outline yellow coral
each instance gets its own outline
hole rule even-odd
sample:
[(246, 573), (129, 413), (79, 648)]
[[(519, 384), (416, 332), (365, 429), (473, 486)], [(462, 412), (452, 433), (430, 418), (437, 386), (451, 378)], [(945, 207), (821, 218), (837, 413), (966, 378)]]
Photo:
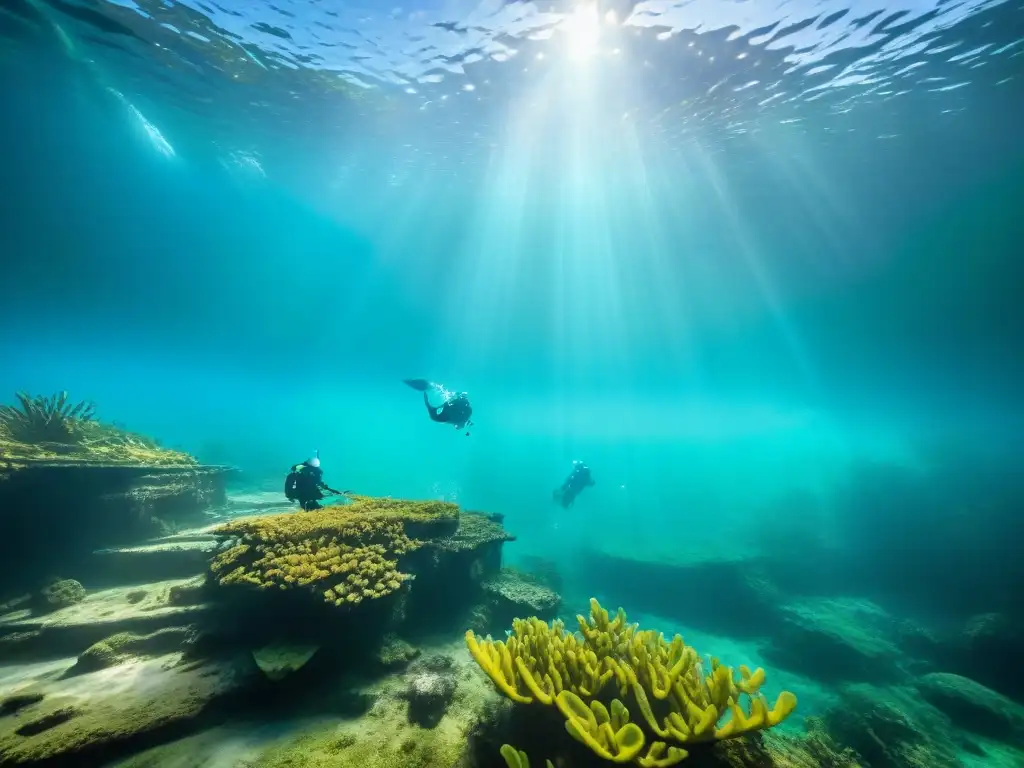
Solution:
[(397, 591), (411, 576), (398, 571), (398, 558), (424, 545), (422, 541), (410, 537), (407, 527), (414, 526), (426, 532), (458, 526), (458, 506), (443, 502), (424, 502), (356, 497), (352, 504), (307, 512), (242, 519), (219, 526), (213, 533), (241, 537), (241, 542), (214, 557), (209, 566), (221, 586), (241, 584), (262, 588), (309, 588), (322, 595), (325, 601), (336, 606), (358, 604), (362, 600), (382, 597)]
[[(516, 749), (509, 744), (505, 744), (499, 749), (500, 753), (504, 759), (508, 768), (530, 768), (530, 763), (528, 757), (525, 752)], [(555, 768), (549, 759), (545, 761), (546, 768)]]
[[(565, 718), (567, 731), (601, 757), (612, 762), (633, 762), (643, 768), (661, 768), (679, 763), (689, 755), (681, 745), (732, 738), (777, 725), (796, 709), (796, 697), (788, 692), (781, 693), (772, 708), (759, 690), (765, 679), (764, 671), (740, 666), (737, 672), (713, 659), (706, 674), (699, 655), (677, 635), (670, 642), (661, 633), (628, 624), (621, 608), (614, 619), (592, 598), (590, 620), (578, 615), (580, 634), (568, 633), (560, 620), (548, 624), (536, 618), (514, 620), (513, 631), (506, 641), (478, 640), (471, 630), (465, 634), (470, 653), (503, 693), (516, 702), (555, 705)], [(639, 712), (638, 723), (631, 722), (630, 711)]]

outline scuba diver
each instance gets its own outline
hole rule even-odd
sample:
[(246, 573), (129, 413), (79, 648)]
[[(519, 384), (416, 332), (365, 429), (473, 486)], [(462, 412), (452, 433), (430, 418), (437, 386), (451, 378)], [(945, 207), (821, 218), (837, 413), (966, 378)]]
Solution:
[(472, 414), (472, 407), (466, 392), (458, 393), (450, 392), (442, 385), (422, 379), (402, 380), (412, 388), (423, 393), (423, 400), (429, 416), (435, 422), (451, 424), (458, 430), (467, 429), (465, 435), (469, 435), (468, 427), (474, 425), (470, 419)]
[(572, 506), (577, 496), (586, 488), (595, 484), (589, 468), (580, 461), (574, 461), (572, 470), (560, 488), (553, 491), (553, 500), (561, 504), (563, 508), (567, 509)]
[(331, 489), (323, 482), (323, 472), (320, 466), (319, 451), (317, 450), (314, 457), (292, 467), (285, 481), (285, 495), (289, 500), (297, 501), (303, 510), (309, 511), (321, 508), (319, 501), (325, 497), (323, 491), (341, 496), (342, 492)]

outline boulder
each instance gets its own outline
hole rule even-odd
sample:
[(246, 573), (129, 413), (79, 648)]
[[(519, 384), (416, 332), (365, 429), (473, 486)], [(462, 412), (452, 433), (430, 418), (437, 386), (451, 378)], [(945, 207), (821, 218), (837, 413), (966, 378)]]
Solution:
[(1009, 743), (1024, 744), (1024, 708), (1006, 697), (973, 680), (952, 673), (930, 673), (917, 680), (917, 688), (924, 699), (946, 714), (957, 727), (985, 736)]
[(881, 681), (897, 679), (904, 675), (900, 665), (903, 656), (895, 641), (899, 628), (890, 615), (869, 601), (843, 598), (833, 599), (821, 598), (790, 603), (782, 607), (783, 621), (772, 635), (770, 644), (764, 650), (765, 659), (773, 664), (799, 672), (820, 681), (835, 683), (847, 681)]
[(253, 651), (252, 655), (256, 664), (266, 677), (273, 681), (279, 681), (302, 668), (318, 651), (320, 647), (313, 645), (298, 645), (275, 643)]
[(36, 595), (32, 601), (32, 607), (35, 612), (40, 614), (49, 613), (82, 602), (86, 597), (86, 592), (81, 583), (73, 579), (58, 579), (51, 582)]

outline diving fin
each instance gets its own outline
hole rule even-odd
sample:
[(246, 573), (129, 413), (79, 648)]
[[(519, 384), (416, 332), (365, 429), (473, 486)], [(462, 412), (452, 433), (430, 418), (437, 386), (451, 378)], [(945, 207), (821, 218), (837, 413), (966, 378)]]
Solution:
[(422, 379), (406, 379), (408, 380), (403, 380), (405, 384), (419, 392), (425, 392), (433, 386), (429, 381)]

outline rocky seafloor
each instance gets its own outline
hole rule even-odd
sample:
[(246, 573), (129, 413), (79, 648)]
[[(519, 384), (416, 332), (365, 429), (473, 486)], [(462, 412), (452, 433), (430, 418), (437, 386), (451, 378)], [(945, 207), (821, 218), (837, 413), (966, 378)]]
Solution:
[[(562, 605), (550, 578), (501, 567), (501, 549), (510, 539), (499, 518), (462, 512), (458, 528), (416, 533), (433, 544), (408, 555), (410, 582), (345, 614), (282, 603), (276, 591), (217, 588), (211, 576), (210, 561), (246, 544), (217, 532), (223, 522), (292, 511), (273, 493), (233, 496), (207, 515), (212, 523), (127, 547), (98, 550), (84, 573), (67, 573), (38, 592), (12, 598), (0, 608), (0, 766), (246, 767), (497, 768), (510, 764), (499, 752), (505, 743), (522, 750), (535, 765), (577, 768), (610, 764), (568, 736), (561, 719), (539, 704), (512, 704), (466, 650), (465, 629), (502, 638), (516, 616), (564, 617), (568, 625), (587, 603)], [(779, 676), (802, 701), (797, 714), (777, 729), (693, 749), (684, 766), (940, 768), (947, 766), (1024, 766), (1024, 708), (970, 666), (972, 656), (1011, 637), (1013, 628), (997, 617), (980, 618), (952, 640), (892, 616), (869, 600), (820, 596), (785, 599), (769, 573), (736, 561), (704, 565), (688, 574), (688, 597), (663, 597), (634, 607), (666, 632), (681, 603), (692, 603), (693, 626), (742, 641), (755, 625), (767, 639), (751, 649), (756, 658), (726, 658), (727, 663), (764, 663), (773, 693)], [(598, 595), (617, 573), (620, 587), (645, 566), (604, 561), (588, 568)], [(731, 608), (709, 613), (707, 596), (715, 586)]]

